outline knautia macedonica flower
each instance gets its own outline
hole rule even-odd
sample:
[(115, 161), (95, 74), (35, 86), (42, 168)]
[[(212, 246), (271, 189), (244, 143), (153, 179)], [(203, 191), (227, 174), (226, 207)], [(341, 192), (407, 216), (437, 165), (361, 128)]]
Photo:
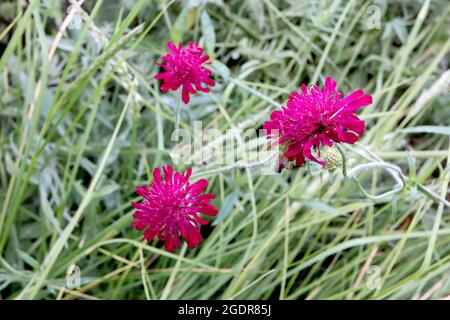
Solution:
[(170, 53), (162, 57), (162, 63), (157, 63), (158, 66), (162, 67), (164, 71), (156, 75), (154, 79), (160, 79), (164, 81), (160, 89), (165, 93), (169, 90), (176, 90), (182, 86), (182, 100), (186, 105), (190, 99), (189, 95), (194, 94), (198, 91), (209, 93), (209, 88), (202, 85), (213, 86), (216, 84), (210, 77), (212, 72), (203, 65), (210, 64), (208, 55), (203, 54), (203, 49), (191, 42), (185, 49), (180, 43), (177, 48), (171, 41), (168, 41), (167, 46)]
[(171, 252), (180, 247), (180, 235), (184, 238), (189, 248), (194, 248), (201, 242), (202, 237), (199, 231), (199, 226), (209, 223), (200, 217), (199, 213), (211, 216), (217, 215), (217, 210), (214, 206), (210, 204), (210, 200), (216, 197), (212, 194), (202, 194), (208, 183), (206, 179), (201, 179), (191, 185), (188, 180), (193, 169), (189, 168), (185, 173), (174, 172), (171, 166), (162, 167), (164, 176), (162, 176), (159, 168), (154, 169), (153, 174), (154, 181), (143, 187), (136, 187), (136, 191), (144, 200), (140, 202), (131, 202), (136, 211), (133, 215), (135, 221), (130, 225), (139, 230), (145, 229), (143, 236), (149, 243), (156, 237), (165, 242), (165, 247), (167, 251)]
[[(269, 138), (278, 139), (277, 143), (283, 145), (284, 155), (288, 160), (295, 161), (299, 167), (303, 165), (305, 158), (325, 166), (327, 162), (320, 160), (320, 146), (332, 147), (333, 142), (354, 144), (365, 131), (365, 122), (355, 115), (357, 109), (372, 104), (372, 97), (359, 89), (346, 96), (336, 90), (336, 81), (327, 76), (323, 90), (314, 85), (308, 87), (302, 83), (300, 91), (291, 94), (286, 105), (280, 110), (273, 111), (269, 120), (264, 123), (263, 127), (268, 134)], [(318, 159), (313, 153), (315, 149)]]

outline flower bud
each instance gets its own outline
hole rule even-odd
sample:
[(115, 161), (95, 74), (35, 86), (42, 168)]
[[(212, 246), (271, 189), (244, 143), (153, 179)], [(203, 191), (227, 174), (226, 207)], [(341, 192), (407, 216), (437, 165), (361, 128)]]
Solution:
[(330, 172), (332, 172), (337, 168), (342, 166), (343, 162), (342, 157), (340, 153), (335, 146), (331, 146), (333, 147), (324, 147), (322, 150), (322, 157), (323, 159), (326, 163), (325, 169), (326, 169)]

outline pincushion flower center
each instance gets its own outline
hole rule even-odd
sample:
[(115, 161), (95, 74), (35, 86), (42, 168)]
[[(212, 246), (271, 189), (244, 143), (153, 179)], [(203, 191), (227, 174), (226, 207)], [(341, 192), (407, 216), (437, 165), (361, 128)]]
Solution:
[(315, 123), (315, 129), (312, 134), (314, 135), (318, 134), (322, 134), (328, 132), (333, 126), (333, 124), (329, 121), (323, 121), (321, 122)]
[(165, 205), (167, 212), (168, 215), (171, 215), (178, 214), (183, 207), (183, 205), (180, 200), (176, 196), (172, 196), (165, 200)]
[(316, 123), (316, 128), (315, 133), (322, 133), (326, 128), (326, 127), (323, 123), (319, 122), (320, 123)]
[(165, 212), (168, 217), (182, 214), (188, 206), (187, 205), (187, 199), (186, 199), (184, 194), (180, 194), (180, 193), (172, 190), (168, 190), (164, 197), (163, 204), (164, 209), (165, 207)]
[(183, 81), (191, 79), (194, 73), (194, 64), (191, 57), (189, 56), (185, 56), (181, 59), (180, 64), (181, 65), (176, 67), (176, 71), (179, 75), (180, 77)]
[(178, 73), (181, 80), (183, 81), (187, 80), (191, 78), (192, 70), (192, 66), (191, 66), (188, 64), (184, 65), (186, 66), (181, 67), (177, 67), (177, 68), (176, 72)]

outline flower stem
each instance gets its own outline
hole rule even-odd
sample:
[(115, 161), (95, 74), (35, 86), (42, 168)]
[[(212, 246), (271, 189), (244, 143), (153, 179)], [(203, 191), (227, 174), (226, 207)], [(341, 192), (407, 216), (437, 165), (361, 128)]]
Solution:
[[(373, 200), (379, 200), (388, 196), (393, 195), (399, 192), (406, 186), (406, 182), (400, 168), (391, 164), (386, 163), (382, 162), (370, 162), (370, 163), (359, 165), (353, 168), (348, 172), (348, 176), (355, 181), (360, 190), (369, 198)], [(360, 182), (356, 177), (356, 173), (369, 169), (385, 169), (393, 178), (398, 184), (391, 190), (382, 194), (376, 195), (372, 195), (366, 191)]]
[(176, 97), (176, 115), (175, 130), (176, 132), (179, 128), (180, 124), (180, 118), (182, 102), (181, 94), (182, 96), (182, 91), (181, 87), (177, 90)]
[(337, 150), (338, 150), (342, 157), (342, 172), (344, 176), (344, 177), (348, 177), (347, 170), (347, 157), (345, 151), (339, 143), (336, 143)]

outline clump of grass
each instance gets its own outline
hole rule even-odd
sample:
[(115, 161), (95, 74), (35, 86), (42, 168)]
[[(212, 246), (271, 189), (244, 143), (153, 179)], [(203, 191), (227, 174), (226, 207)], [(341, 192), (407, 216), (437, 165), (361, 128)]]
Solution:
[[(67, 5), (57, 1), (43, 3), (35, 0), (25, 7), (23, 1), (8, 7), (8, 15), (0, 18), (0, 43), (3, 51), (0, 61), (0, 298), (99, 299), (270, 299), (425, 299), (448, 298), (450, 283), (447, 271), (450, 267), (448, 185), (450, 180), (448, 57), (450, 42), (447, 29), (450, 7), (446, 1), (402, 2), (366, 2), (306, 1), (130, 1), (123, 5), (118, 2), (86, 1), (67, 22)], [(217, 84), (211, 95), (197, 95), (181, 114), (180, 127), (192, 131), (194, 121), (201, 120), (205, 127), (217, 126), (222, 132), (234, 127), (259, 129), (271, 110), (278, 108), (301, 83), (320, 83), (327, 74), (338, 80), (340, 90), (346, 92), (358, 87), (373, 94), (374, 103), (361, 114), (368, 127), (361, 143), (345, 148), (348, 173), (355, 173), (362, 189), (340, 171), (286, 170), (280, 175), (261, 175), (252, 167), (223, 171), (218, 167), (193, 166), (197, 176), (210, 172), (208, 191), (219, 195), (214, 204), (221, 209), (215, 225), (201, 228), (206, 240), (195, 250), (166, 253), (159, 242), (146, 244), (130, 225), (135, 186), (148, 182), (152, 168), (171, 162), (171, 135), (177, 117), (173, 94), (162, 94), (153, 77), (158, 71), (154, 63), (162, 55), (169, 37), (175, 42), (198, 41), (211, 56)], [(76, 265), (81, 273), (81, 288), (67, 288), (66, 273)], [(398, 190), (389, 170), (400, 170), (404, 183)], [(367, 29), (367, 21), (380, 13), (380, 29)], [(353, 170), (370, 162), (389, 163), (388, 170), (377, 167)], [(384, 198), (372, 197), (394, 190)]]

